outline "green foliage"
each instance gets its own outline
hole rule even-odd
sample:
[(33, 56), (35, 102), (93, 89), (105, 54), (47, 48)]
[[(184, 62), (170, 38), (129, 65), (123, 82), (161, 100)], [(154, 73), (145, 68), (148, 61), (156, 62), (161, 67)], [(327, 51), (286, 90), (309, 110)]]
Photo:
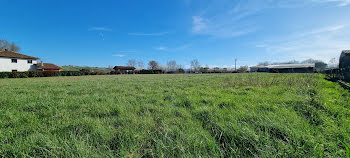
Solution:
[(342, 144), (344, 145), (346, 152), (346, 157), (349, 158), (350, 158), (350, 149), (349, 145), (348, 145), (345, 143)]
[(209, 74), (193, 75), (189, 74), (165, 75), (117, 75), (40, 78), (0, 79), (0, 157), (156, 157), (346, 157), (349, 150), (348, 145), (341, 142), (350, 142), (350, 93), (335, 83), (325, 80), (323, 75), (316, 74)]

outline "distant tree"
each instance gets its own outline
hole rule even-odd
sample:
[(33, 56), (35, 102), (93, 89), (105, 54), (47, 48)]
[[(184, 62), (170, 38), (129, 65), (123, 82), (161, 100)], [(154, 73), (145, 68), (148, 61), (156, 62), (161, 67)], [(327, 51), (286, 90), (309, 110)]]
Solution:
[(324, 62), (320, 60), (316, 60), (311, 58), (306, 60), (305, 60), (299, 63), (304, 64), (311, 64), (320, 63), (324, 63)]
[(321, 61), (320, 62), (316, 62), (315, 64), (315, 68), (317, 72), (321, 72), (326, 69), (328, 65), (325, 63)]
[(10, 49), (8, 50), (15, 52), (19, 52), (20, 51), (20, 47), (18, 46), (13, 42), (10, 44)]
[(176, 71), (177, 67), (176, 61), (174, 60), (170, 61), (168, 61), (167, 64), (167, 71), (174, 72)]
[(132, 59), (130, 59), (129, 61), (128, 59), (127, 66), (133, 67), (136, 67), (136, 60)]
[(185, 70), (181, 67), (180, 67), (175, 71), (178, 73), (185, 73)]
[(337, 58), (332, 58), (331, 60), (330, 58), (329, 64), (329, 68), (338, 68), (339, 66), (339, 60), (335, 59)]
[(201, 67), (200, 70), (200, 72), (205, 73), (207, 73), (209, 69), (209, 67)]
[(8, 49), (9, 44), (8, 41), (4, 40), (1, 40), (0, 38), (0, 50), (3, 50)]
[(20, 50), (20, 47), (15, 44), (14, 42), (10, 43), (6, 40), (1, 40), (0, 38), (0, 50), (4, 50), (6, 49), (10, 51), (17, 52), (21, 51)]
[(285, 64), (299, 64), (300, 62), (296, 60), (290, 60), (292, 61), (282, 62), (276, 62), (272, 63), (272, 65)]
[(153, 60), (148, 63), (149, 67), (149, 69), (154, 70), (158, 70), (159, 69), (159, 65), (158, 62), (157, 62)]
[(246, 66), (240, 66), (240, 68), (236, 71), (241, 72), (247, 72), (248, 70), (248, 66), (244, 65)]
[(191, 61), (191, 68), (193, 72), (198, 72), (200, 69), (200, 64), (198, 60), (196, 59), (195, 59)]
[(262, 62), (258, 63), (258, 65), (262, 65), (266, 66), (270, 64), (268, 61), (264, 61), (266, 62)]
[(138, 61), (137, 63), (139, 71), (140, 70), (144, 69), (144, 65), (143, 61)]

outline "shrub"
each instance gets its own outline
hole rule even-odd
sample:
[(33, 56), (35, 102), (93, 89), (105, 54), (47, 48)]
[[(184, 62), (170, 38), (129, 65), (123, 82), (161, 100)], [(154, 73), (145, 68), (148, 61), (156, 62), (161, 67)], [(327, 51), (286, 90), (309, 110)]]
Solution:
[[(37, 77), (46, 77), (63, 76), (80, 76), (85, 75), (84, 72), (76, 71), (62, 71), (58, 72), (50, 71), (43, 71), (45, 72), (39, 71), (28, 71), (26, 72), (0, 72), (0, 78), (20, 78)], [(95, 75), (102, 75), (102, 73), (98, 72), (100, 73), (96, 73)]]
[(0, 78), (9, 78), (11, 74), (11, 72), (0, 72)]

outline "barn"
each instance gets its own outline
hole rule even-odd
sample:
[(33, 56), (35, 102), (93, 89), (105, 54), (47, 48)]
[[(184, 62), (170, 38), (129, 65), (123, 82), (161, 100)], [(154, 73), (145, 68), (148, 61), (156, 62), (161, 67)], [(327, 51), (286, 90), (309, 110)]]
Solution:
[(271, 73), (313, 73), (315, 70), (315, 64), (281, 64), (279, 65), (269, 65), (268, 68)]
[(350, 50), (343, 50), (340, 57), (339, 61), (339, 65), (340, 75), (341, 76), (342, 80), (346, 81), (350, 81)]
[(114, 72), (123, 73), (131, 73), (132, 72), (133, 73), (134, 72), (136, 68), (135, 67), (125, 66), (115, 66), (113, 69), (116, 71)]

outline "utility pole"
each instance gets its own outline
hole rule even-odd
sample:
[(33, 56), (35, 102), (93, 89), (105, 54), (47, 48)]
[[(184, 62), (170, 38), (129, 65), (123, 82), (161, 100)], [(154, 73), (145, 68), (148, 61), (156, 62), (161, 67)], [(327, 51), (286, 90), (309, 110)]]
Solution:
[(237, 72), (236, 66), (237, 58), (235, 60), (235, 72)]

